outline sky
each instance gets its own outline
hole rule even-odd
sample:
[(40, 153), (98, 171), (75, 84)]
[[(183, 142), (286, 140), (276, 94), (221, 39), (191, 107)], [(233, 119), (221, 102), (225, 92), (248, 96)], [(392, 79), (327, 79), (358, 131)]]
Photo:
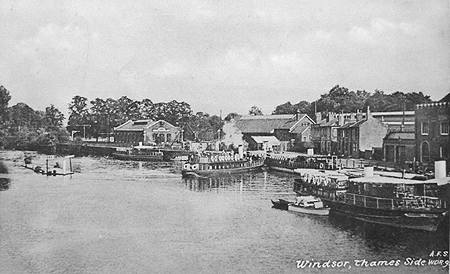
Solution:
[(90, 99), (127, 96), (135, 100), (148, 98), (155, 102), (175, 100), (188, 102), (194, 111), (203, 111), (212, 114), (235, 112), (245, 114), (254, 104), (269, 114), (278, 105), (288, 101), (296, 103), (302, 100), (314, 101), (337, 84), (353, 90), (423, 92), (437, 101), (450, 91), (450, 0), (411, 1), (393, 0), (356, 0), (266, 1), (262, 0), (206, 1), (199, 0), (181, 1), (66, 0), (41, 1), (0, 0), (0, 84), (6, 87), (12, 95), (10, 105), (21, 101), (36, 109), (43, 109), (52, 103), (66, 113), (68, 104), (73, 96), (80, 95)]

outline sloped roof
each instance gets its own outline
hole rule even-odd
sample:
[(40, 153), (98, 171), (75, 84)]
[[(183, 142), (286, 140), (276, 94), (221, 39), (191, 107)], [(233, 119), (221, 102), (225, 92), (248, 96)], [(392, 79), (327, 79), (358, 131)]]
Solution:
[(274, 136), (251, 136), (252, 139), (255, 140), (256, 143), (262, 143), (267, 142), (272, 145), (279, 145), (280, 143), (280, 141)]
[(114, 128), (114, 130), (119, 131), (142, 131), (151, 124), (152, 124), (155, 122), (151, 120), (138, 120), (134, 121), (130, 120), (119, 126)]
[(336, 126), (338, 122), (338, 120), (339, 119), (335, 118), (333, 119), (332, 119), (328, 121), (325, 119), (324, 119), (317, 123), (317, 125), (321, 127), (325, 127)]
[(275, 129), (284, 129), (288, 130), (293, 133), (301, 133), (310, 126), (298, 126), (301, 124), (299, 122), (305, 119), (309, 119), (313, 125), (314, 122), (308, 115), (304, 114), (298, 114), (298, 120), (297, 115), (287, 114), (282, 115), (271, 115), (249, 116), (243, 116), (236, 122), (236, 126), (244, 133), (273, 133)]
[(386, 139), (395, 139), (410, 140), (414, 140), (415, 138), (415, 133), (413, 132), (390, 132), (386, 137)]
[(272, 133), (276, 129), (290, 129), (297, 121), (294, 115), (262, 115), (258, 116), (245, 116), (241, 117), (237, 122), (236, 120), (236, 126), (244, 133)]
[(355, 121), (349, 122), (340, 127), (341, 128), (343, 129), (348, 128), (352, 128), (360, 126), (362, 124), (368, 120), (363, 119), (365, 120)]
[(450, 102), (450, 93), (449, 93), (440, 100), (438, 101), (441, 102)]

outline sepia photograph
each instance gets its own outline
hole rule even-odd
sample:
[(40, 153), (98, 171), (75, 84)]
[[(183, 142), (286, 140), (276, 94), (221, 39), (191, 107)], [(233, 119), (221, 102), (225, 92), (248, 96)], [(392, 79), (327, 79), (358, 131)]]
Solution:
[(31, 273), (277, 273), (449, 273), (450, 127), (450, 0), (271, 0), (128, 0), (0, 0), (0, 274)]

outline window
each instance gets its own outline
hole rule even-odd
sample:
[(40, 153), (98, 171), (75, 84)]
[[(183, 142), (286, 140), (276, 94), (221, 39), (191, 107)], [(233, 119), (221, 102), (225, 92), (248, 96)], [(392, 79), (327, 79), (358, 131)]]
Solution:
[(441, 122), (440, 125), (440, 131), (441, 135), (448, 135), (449, 133), (449, 125), (447, 121), (443, 122)]
[(428, 135), (429, 133), (429, 123), (427, 122), (422, 122), (421, 127), (421, 134), (424, 135)]

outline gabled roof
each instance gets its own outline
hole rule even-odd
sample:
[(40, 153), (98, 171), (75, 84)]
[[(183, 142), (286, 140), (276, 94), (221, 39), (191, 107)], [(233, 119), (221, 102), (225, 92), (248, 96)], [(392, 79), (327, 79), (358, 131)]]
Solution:
[(236, 126), (244, 133), (272, 133), (276, 129), (290, 129), (297, 121), (294, 115), (261, 115), (257, 116), (244, 116), (240, 118), (240, 119), (236, 121)]
[(163, 122), (163, 123), (175, 128), (177, 128), (177, 127), (168, 122), (164, 120), (157, 120), (159, 121), (155, 121), (149, 124), (147, 127), (148, 128), (158, 124), (159, 123)]
[(450, 93), (449, 93), (440, 100), (438, 101), (441, 102), (450, 102)]
[(130, 120), (126, 122), (125, 123), (114, 128), (115, 131), (142, 131), (151, 124), (155, 122), (151, 120), (138, 120), (134, 121)]
[(289, 130), (289, 132), (295, 133), (299, 131), (303, 132), (307, 127), (303, 126), (298, 127), (301, 123), (302, 120), (307, 119), (314, 123), (314, 122), (308, 115), (304, 114), (299, 114), (298, 121), (296, 115), (286, 114), (281, 115), (271, 115), (249, 116), (243, 116), (236, 122), (236, 126), (244, 133), (273, 133), (275, 129), (284, 129)]

